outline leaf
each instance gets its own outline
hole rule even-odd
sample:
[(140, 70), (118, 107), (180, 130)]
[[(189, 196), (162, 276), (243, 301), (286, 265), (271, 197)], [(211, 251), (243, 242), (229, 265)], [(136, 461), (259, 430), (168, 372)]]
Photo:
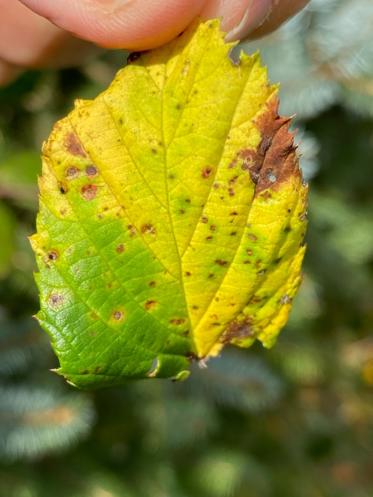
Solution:
[(176, 40), (159, 49), (131, 57), (131, 63), (118, 73), (111, 86), (93, 101), (78, 101), (73, 111), (56, 125), (43, 150), (43, 173), (40, 183), (40, 208), (36, 234), (32, 239), (40, 272), (36, 275), (41, 297), (40, 323), (50, 335), (61, 366), (58, 372), (78, 387), (92, 387), (122, 383), (126, 378), (161, 377), (185, 378), (192, 357), (203, 358), (218, 354), (225, 342), (247, 347), (257, 338), (270, 347), (287, 319), (293, 297), (299, 284), (304, 245), (306, 187), (302, 183), (292, 135), (288, 132), (289, 119), (278, 117), (277, 87), (271, 86), (257, 56), (241, 55), (238, 63), (233, 63), (228, 56), (234, 44), (225, 44), (217, 21), (195, 24)]

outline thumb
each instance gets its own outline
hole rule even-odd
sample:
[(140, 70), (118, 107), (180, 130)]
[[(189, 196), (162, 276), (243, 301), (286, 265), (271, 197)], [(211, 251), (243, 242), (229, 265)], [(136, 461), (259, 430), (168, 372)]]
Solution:
[(206, 0), (146, 0), (87, 0), (21, 0), (23, 4), (30, 8), (38, 14), (49, 19), (53, 23), (79, 37), (109, 48), (122, 48), (139, 50), (151, 48), (162, 45), (176, 36), (201, 12)]

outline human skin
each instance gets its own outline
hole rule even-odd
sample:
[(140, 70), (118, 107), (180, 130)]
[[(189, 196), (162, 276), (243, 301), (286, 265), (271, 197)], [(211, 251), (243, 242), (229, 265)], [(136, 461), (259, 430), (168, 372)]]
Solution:
[(6, 84), (16, 77), (24, 68), (34, 67), (60, 67), (76, 64), (82, 60), (99, 45), (108, 48), (122, 48), (132, 50), (142, 50), (157, 47), (171, 40), (187, 27), (196, 17), (207, 18), (221, 17), (222, 21), (222, 29), (227, 32), (227, 40), (237, 40), (252, 37), (262, 36), (275, 29), (285, 20), (300, 10), (309, 0), (10, 0), (0, 0), (0, 84)]

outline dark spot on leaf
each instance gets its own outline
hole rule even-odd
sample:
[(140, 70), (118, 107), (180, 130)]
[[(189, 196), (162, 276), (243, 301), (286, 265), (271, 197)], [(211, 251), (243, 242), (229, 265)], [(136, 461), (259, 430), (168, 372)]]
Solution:
[(291, 227), (290, 226), (286, 226), (284, 229), (284, 233), (288, 233), (291, 232)]
[(291, 176), (301, 176), (297, 156), (295, 152), (296, 148), (293, 142), (293, 135), (289, 130), (290, 119), (278, 116), (278, 98), (274, 97), (267, 105), (267, 111), (261, 114), (256, 123), (261, 132), (262, 140), (257, 150), (243, 150), (237, 155), (243, 160), (242, 169), (248, 171), (253, 182), (256, 186), (255, 193), (257, 195), (264, 190), (277, 188)]
[(238, 234), (236, 233), (238, 232), (234, 231), (230, 233), (230, 236), (235, 236)]
[(234, 211), (230, 213), (230, 216), (236, 216), (239, 214), (235, 211)]
[(56, 293), (52, 293), (49, 297), (48, 302), (49, 300), (49, 304), (53, 307), (58, 307), (63, 304), (64, 300), (64, 297), (61, 295)]
[(231, 188), (228, 188), (229, 197), (230, 196), (234, 196), (235, 194), (234, 189), (230, 187)]
[(227, 265), (228, 263), (229, 262), (221, 259), (216, 259), (215, 262), (216, 264), (221, 266), (223, 267)]
[(191, 199), (190, 198), (186, 198), (185, 201), (186, 203), (190, 204), (191, 203)]
[(88, 201), (94, 200), (97, 194), (97, 186), (92, 184), (86, 184), (88, 185), (84, 185), (81, 189), (81, 194), (84, 199)]
[(252, 249), (247, 249), (246, 252), (246, 254), (250, 256), (254, 254), (253, 253)]
[(80, 156), (85, 158), (87, 155), (85, 151), (76, 134), (72, 132), (71, 132), (66, 135), (65, 140), (65, 146), (68, 152), (75, 156)]
[(123, 125), (123, 119), (121, 118), (120, 117), (118, 121), (120, 125)]
[(55, 250), (51, 250), (48, 254), (48, 259), (51, 261), (56, 261), (58, 257), (58, 252)]
[(127, 228), (128, 229), (130, 233), (130, 237), (133, 238), (135, 235), (136, 237), (136, 228), (132, 225), (128, 225)]
[(156, 282), (154, 281), (150, 281), (149, 283), (149, 287), (153, 287), (152, 288), (156, 286)]
[(157, 301), (153, 300), (148, 300), (148, 302), (147, 300), (144, 306), (146, 311), (151, 310), (155, 308), (157, 304)]
[(87, 176), (92, 177), (97, 175), (97, 168), (93, 165), (88, 165), (85, 169)]
[(251, 327), (251, 322), (250, 318), (246, 318), (245, 320), (241, 321), (236, 320), (230, 323), (225, 330), (221, 338), (221, 343), (228, 343), (235, 339), (243, 339), (253, 337), (255, 336), (255, 334)]
[(80, 171), (77, 167), (73, 166), (71, 166), (66, 169), (65, 174), (68, 179), (72, 179), (77, 177), (79, 175)]
[(207, 236), (206, 239), (206, 241), (211, 241), (213, 238), (213, 236), (209, 235), (211, 236)]
[(201, 221), (201, 222), (205, 224), (208, 223), (208, 218), (206, 216), (202, 216)]
[(194, 310), (198, 310), (199, 308), (199, 306), (195, 305), (193, 305), (192, 308)]
[(141, 231), (143, 234), (147, 234), (154, 235), (156, 234), (156, 230), (154, 226), (152, 224), (148, 223), (145, 224), (141, 226)]
[(170, 323), (174, 325), (178, 326), (184, 323), (185, 323), (185, 319), (183, 318), (174, 318), (170, 320)]
[(214, 277), (214, 273), (210, 273), (208, 276), (208, 279), (213, 279)]
[(210, 231), (214, 231), (212, 232), (216, 231), (216, 225), (210, 225)]
[(68, 190), (67, 186), (62, 183), (59, 183), (59, 190), (61, 194), (65, 194), (69, 191)]
[(155, 148), (151, 148), (152, 155), (153, 154), (157, 154), (157, 149)]
[(201, 173), (201, 176), (206, 179), (209, 178), (213, 170), (211, 167), (207, 167), (203, 169)]
[(112, 316), (114, 320), (119, 321), (123, 319), (123, 313), (121, 311), (117, 310), (113, 312)]
[(251, 233), (249, 235), (248, 233), (248, 238), (254, 242), (256, 242), (258, 238), (257, 237), (257, 236)]
[(119, 244), (116, 248), (116, 252), (119, 254), (123, 253), (125, 249), (125, 248), (124, 244)]
[(179, 214), (183, 215), (184, 213), (185, 215), (185, 210), (183, 209), (179, 209)]
[(185, 272), (185, 276), (190, 277), (191, 276), (191, 272), (187, 271)]

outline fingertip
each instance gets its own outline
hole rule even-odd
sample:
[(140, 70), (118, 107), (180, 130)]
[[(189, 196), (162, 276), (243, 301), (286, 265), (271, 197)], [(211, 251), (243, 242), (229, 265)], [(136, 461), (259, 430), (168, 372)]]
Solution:
[(186, 28), (189, 23), (201, 12), (206, 0), (146, 0), (82, 0), (78, 2), (74, 0), (20, 0), (27, 6), (39, 14), (47, 18), (60, 27), (82, 38), (103, 46), (113, 48), (122, 48), (138, 50), (149, 49), (163, 44), (170, 40)]
[(0, 59), (0, 87), (3, 87), (9, 84), (15, 79), (17, 78), (22, 71), (22, 69), (21, 68), (7, 62), (2, 59)]

